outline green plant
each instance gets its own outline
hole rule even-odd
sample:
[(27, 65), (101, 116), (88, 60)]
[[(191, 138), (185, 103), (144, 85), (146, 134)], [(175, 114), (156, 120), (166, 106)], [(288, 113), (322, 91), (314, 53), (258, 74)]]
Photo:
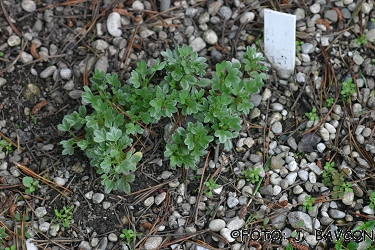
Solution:
[(254, 184), (259, 181), (260, 177), (259, 175), (260, 169), (261, 168), (257, 168), (255, 169), (251, 167), (250, 166), (247, 170), (243, 170), (242, 173), (244, 174), (245, 178), (245, 180)]
[(35, 116), (36, 115), (30, 114), (30, 117), (34, 124), (35, 126), (37, 124), (37, 120)]
[(375, 205), (375, 191), (372, 191), (370, 195), (370, 202), (369, 207), (372, 209), (374, 209)]
[(316, 198), (312, 198), (307, 195), (305, 196), (305, 200), (302, 205), (303, 205), (303, 211), (310, 210), (308, 211), (312, 211), (314, 210), (313, 205), (316, 200)]
[(368, 42), (368, 40), (367, 40), (365, 35), (363, 33), (359, 38), (355, 38), (354, 41), (357, 45), (359, 47), (363, 45), (366, 45)]
[(301, 47), (302, 44), (304, 44), (304, 41), (300, 41), (296, 40), (296, 48), (297, 52), (301, 51), (302, 48)]
[(39, 181), (38, 180), (34, 180), (32, 177), (26, 176), (24, 178), (23, 176), (22, 182), (23, 184), (26, 188), (25, 192), (26, 194), (30, 194), (34, 192), (39, 185)]
[(344, 192), (351, 192), (353, 191), (351, 187), (352, 187), (352, 184), (345, 181), (345, 177), (344, 179), (345, 174), (341, 172), (337, 173), (336, 172), (333, 176), (332, 174), (333, 185), (333, 189), (334, 193), (332, 195), (333, 198), (342, 198), (344, 194)]
[[(21, 223), (21, 225), (17, 226), (17, 232), (20, 236), (21, 235), (23, 231), (26, 238), (31, 238), (31, 235), (30, 235), (28, 230), (26, 230), (26, 223)], [(22, 214), (17, 213), (13, 215), (15, 216), (14, 217), (17, 222), (27, 222), (29, 220), (29, 216), (25, 215), (25, 216), (20, 215)], [(22, 224), (24, 225), (23, 228), (23, 230), (21, 226)]]
[(211, 216), (211, 217), (214, 216), (214, 215), (216, 212), (219, 206), (219, 204), (214, 204), (216, 205), (208, 205), (206, 209), (206, 215)]
[(5, 230), (5, 227), (1, 227), (0, 230), (0, 241), (7, 238), (8, 236), (5, 232), (6, 228)]
[(331, 183), (332, 176), (335, 171), (334, 167), (335, 163), (336, 162), (326, 162), (325, 166), (324, 167), (322, 175), (323, 179), (322, 181), (324, 185), (329, 186)]
[(319, 118), (316, 112), (317, 112), (317, 109), (314, 107), (311, 112), (308, 112), (304, 114), (309, 118), (310, 122), (311, 121), (319, 120)]
[(205, 182), (205, 184), (208, 189), (208, 191), (207, 189), (205, 193), (208, 197), (212, 197), (213, 193), (213, 190), (219, 187), (219, 185), (215, 183), (216, 182), (212, 179), (211, 179), (207, 182)]
[(356, 93), (356, 85), (352, 82), (352, 78), (348, 78), (347, 80), (343, 82), (342, 87), (341, 93), (346, 101), (349, 101), (350, 97), (354, 94)]
[(72, 205), (68, 208), (65, 206), (63, 206), (63, 207), (60, 211), (56, 209), (54, 211), (56, 218), (57, 222), (63, 226), (63, 227), (68, 228), (70, 224), (71, 219), (73, 218), (73, 213), (74, 205)]
[(4, 54), (4, 53), (0, 51), (0, 56), (1, 58)]
[[(164, 156), (170, 160), (170, 167), (196, 168), (196, 164), (206, 153), (211, 142), (224, 144), (225, 150), (232, 150), (232, 144), (231, 139), (237, 137), (241, 128), (240, 121), (240, 115), (249, 113), (253, 106), (249, 99), (249, 95), (258, 91), (267, 75), (263, 71), (268, 69), (262, 64), (264, 59), (261, 53), (257, 53), (255, 49), (248, 47), (244, 57), (243, 64), (226, 61), (216, 65), (216, 70), (211, 79), (204, 78), (207, 66), (205, 58), (201, 57), (189, 47), (184, 46), (162, 52), (163, 62), (157, 59), (153, 66), (148, 67), (145, 61), (138, 62), (136, 69), (131, 72), (131, 77), (128, 84), (121, 85), (116, 74), (110, 75), (96, 71), (91, 79), (93, 92), (86, 86), (82, 95), (83, 102), (92, 106), (93, 110), (89, 115), (85, 106), (81, 106), (78, 111), (65, 116), (58, 129), (69, 132), (73, 138), (61, 142), (64, 149), (62, 153), (72, 155), (75, 148), (81, 148), (91, 160), (90, 163), (97, 168), (97, 173), (101, 174), (102, 182), (107, 193), (113, 190), (120, 190), (130, 193), (130, 184), (134, 179), (134, 171), (142, 156), (140, 152), (134, 153), (134, 138), (139, 141), (138, 135), (142, 135), (147, 125), (156, 123), (163, 118), (172, 118), (179, 121), (182, 116), (191, 116), (195, 122), (188, 124), (186, 128), (181, 127), (177, 128), (172, 136), (173, 143), (167, 144)], [(77, 137), (74, 132), (84, 128), (86, 132), (84, 139)], [(164, 77), (161, 82), (153, 79), (154, 75), (163, 73)], [(250, 77), (246, 80), (242, 80), (243, 76)]]
[(129, 229), (130, 230), (124, 229), (122, 229), (122, 233), (120, 234), (120, 238), (123, 239), (128, 246), (131, 247), (131, 245), (134, 245), (136, 238), (142, 236), (142, 233), (138, 233), (136, 234), (133, 230)]
[(12, 146), (13, 145), (5, 140), (0, 140), (0, 150), (1, 152), (4, 148), (6, 151), (7, 156), (9, 153), (13, 151)]
[(334, 102), (334, 98), (330, 98), (326, 100), (326, 107), (331, 107), (332, 106)]

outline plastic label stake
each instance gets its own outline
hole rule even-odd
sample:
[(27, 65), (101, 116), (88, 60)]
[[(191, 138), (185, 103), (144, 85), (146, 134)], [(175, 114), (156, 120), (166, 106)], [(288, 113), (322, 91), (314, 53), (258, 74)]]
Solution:
[(279, 12), (268, 9), (264, 9), (264, 39), (265, 53), (267, 57), (276, 69), (280, 69), (289, 70), (293, 72), (295, 67), (296, 39), (296, 16), (294, 15)]

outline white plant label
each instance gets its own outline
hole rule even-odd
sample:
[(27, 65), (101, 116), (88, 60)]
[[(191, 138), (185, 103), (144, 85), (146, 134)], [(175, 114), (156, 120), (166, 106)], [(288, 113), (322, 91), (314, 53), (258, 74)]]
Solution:
[(270, 61), (277, 69), (281, 68), (290, 71), (294, 72), (295, 63), (296, 43), (296, 16), (294, 15), (279, 12), (268, 9), (264, 9), (264, 39), (265, 53), (267, 57)]

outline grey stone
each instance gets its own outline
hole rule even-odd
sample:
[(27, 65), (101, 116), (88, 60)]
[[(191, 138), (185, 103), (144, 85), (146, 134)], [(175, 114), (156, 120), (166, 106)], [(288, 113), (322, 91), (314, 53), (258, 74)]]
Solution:
[(117, 234), (111, 233), (108, 235), (108, 240), (112, 242), (117, 242), (118, 238), (116, 235)]
[(302, 53), (307, 54), (314, 52), (314, 45), (310, 43), (305, 43), (301, 45), (301, 49)]
[[(310, 233), (313, 233), (313, 225), (312, 218), (307, 214), (300, 211), (295, 211), (297, 212), (290, 212), (287, 217), (289, 222), (293, 228), (298, 228), (303, 229)], [(299, 222), (301, 219), (304, 223), (302, 227), (299, 227)]]
[(277, 121), (278, 122), (273, 123), (271, 127), (272, 132), (277, 135), (282, 133), (283, 131), (282, 125), (281, 122)]
[(206, 12), (204, 13), (199, 17), (198, 22), (199, 24), (203, 24), (209, 22), (210, 17), (209, 13)]
[(4, 78), (0, 77), (0, 87), (6, 84), (7, 82), (8, 81)]
[(82, 90), (73, 90), (69, 92), (69, 97), (73, 99), (76, 99), (80, 98), (83, 92)]
[(203, 40), (208, 44), (213, 45), (217, 43), (218, 41), (218, 37), (215, 31), (214, 31), (210, 29), (208, 30), (206, 30), (203, 34)]
[(375, 41), (375, 29), (372, 29), (368, 31), (365, 36), (367, 37), (365, 38), (369, 41), (367, 42), (371, 42), (371, 43)]
[(228, 242), (234, 242), (235, 240), (235, 239), (231, 237), (231, 232), (234, 231), (227, 228), (222, 228), (220, 231), (220, 235), (225, 238)]
[(92, 248), (89, 243), (90, 242), (84, 241), (83, 241), (79, 244), (78, 248), (81, 250), (91, 250)]
[(148, 197), (145, 201), (144, 199), (143, 205), (146, 207), (147, 207), (151, 206), (154, 202), (155, 200), (153, 196)]
[(231, 208), (232, 208), (239, 204), (239, 200), (235, 197), (228, 197), (227, 202), (228, 207)]
[(337, 23), (338, 17), (337, 12), (334, 10), (328, 10), (324, 12), (324, 18), (329, 20), (335, 23), (336, 21)]
[(245, 220), (243, 219), (241, 219), (237, 216), (235, 217), (229, 221), (228, 222), (226, 226), (229, 229), (233, 231), (234, 230), (238, 230), (242, 228), (245, 224)]
[(297, 150), (297, 144), (294, 138), (295, 137), (289, 137), (287, 141), (287, 143), (293, 150)]
[(294, 72), (290, 70), (286, 70), (281, 68), (279, 69), (277, 69), (276, 73), (279, 78), (284, 80), (288, 80), (291, 76), (293, 73)]
[(103, 201), (105, 196), (103, 195), (105, 194), (99, 193), (94, 193), (92, 197), (93, 202), (94, 204), (98, 204), (102, 202)]
[(35, 214), (38, 218), (42, 218), (43, 216), (47, 214), (47, 211), (45, 207), (39, 207), (35, 209)]
[(26, 64), (32, 61), (33, 59), (32, 55), (27, 53), (28, 52), (21, 52), (20, 59), (21, 62), (25, 64)]
[(60, 70), (60, 74), (61, 78), (65, 80), (69, 80), (71, 78), (72, 74), (72, 73), (71, 69), (67, 68), (64, 68)]
[(256, 15), (252, 12), (246, 12), (241, 16), (240, 21), (241, 24), (245, 24), (250, 22), (254, 20), (255, 16)]
[(345, 213), (337, 209), (330, 209), (328, 212), (331, 218), (332, 217), (334, 219), (340, 219), (345, 217)]
[(11, 47), (17, 46), (21, 44), (21, 39), (16, 35), (13, 35), (9, 36), (9, 37), (7, 41), (8, 45)]
[(211, 54), (211, 61), (212, 59), (213, 63), (217, 63), (221, 62), (223, 57), (222, 53), (216, 50), (217, 49), (212, 49)]
[(34, 12), (36, 9), (36, 3), (34, 1), (30, 0), (22, 0), (21, 6), (23, 10), (25, 10), (27, 12)]
[(207, 7), (208, 11), (208, 15), (209, 14), (212, 16), (216, 15), (219, 10), (223, 4), (223, 1), (221, 0), (217, 1), (215, 1), (210, 4)]
[(353, 60), (355, 64), (360, 65), (364, 62), (364, 58), (358, 53), (360, 52), (355, 51), (353, 54)]
[(116, 37), (120, 37), (122, 33), (121, 26), (121, 18), (120, 14), (116, 12), (113, 12), (108, 16), (107, 21), (107, 27), (108, 33), (112, 36)]
[(214, 219), (216, 220), (212, 220), (209, 224), (209, 228), (211, 231), (218, 232), (223, 228), (226, 226), (226, 222), (224, 220), (220, 219)]
[(301, 20), (305, 18), (305, 10), (301, 8), (296, 8), (294, 12), (294, 14), (296, 17), (296, 21), (297, 21)]
[(226, 6), (222, 6), (219, 11), (222, 16), (223, 14), (224, 19), (226, 20), (230, 19), (232, 15), (232, 11), (231, 8), (230, 8)]
[(296, 179), (297, 175), (297, 173), (295, 172), (291, 172), (293, 173), (290, 173), (284, 178), (288, 181), (289, 185), (293, 185)]
[(312, 4), (309, 8), (310, 12), (314, 14), (316, 14), (320, 12), (321, 7), (319, 3), (316, 3)]
[(194, 39), (189, 45), (189, 46), (193, 48), (193, 51), (198, 52), (205, 48), (206, 47), (206, 43), (205, 42), (201, 37), (198, 37)]
[(162, 192), (164, 193), (161, 193), (155, 197), (155, 204), (158, 205), (159, 205), (165, 200), (166, 196), (166, 192)]
[(57, 70), (56, 66), (50, 66), (48, 67), (44, 70), (41, 72), (39, 76), (44, 79), (50, 76)]
[(354, 199), (354, 192), (352, 191), (348, 191), (344, 192), (344, 193), (342, 201), (344, 204), (349, 206), (353, 203)]
[(266, 195), (271, 196), (273, 194), (273, 190), (272, 185), (267, 185), (269, 186), (261, 186), (259, 189), (259, 193), (263, 195)]
[(274, 170), (281, 169), (284, 163), (284, 162), (281, 156), (279, 155), (272, 157), (270, 167), (270, 169)]
[(46, 232), (48, 231), (50, 227), (50, 223), (46, 222), (44, 222), (40, 224), (38, 228), (39, 228), (40, 231), (45, 233)]
[(362, 208), (364, 209), (362, 211), (367, 214), (371, 215), (375, 214), (375, 210), (370, 208), (368, 205)]

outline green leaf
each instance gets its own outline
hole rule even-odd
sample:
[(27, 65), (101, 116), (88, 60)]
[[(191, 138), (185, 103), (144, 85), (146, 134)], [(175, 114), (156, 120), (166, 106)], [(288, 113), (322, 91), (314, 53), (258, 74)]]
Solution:
[(218, 130), (216, 131), (215, 132), (215, 136), (218, 137), (219, 141), (219, 143), (223, 143), (227, 140), (232, 138), (232, 133), (229, 131)]
[(25, 187), (29, 187), (32, 186), (33, 180), (33, 178), (28, 176), (24, 177), (23, 176), (22, 182)]
[(108, 83), (114, 86), (119, 87), (120, 87), (121, 84), (118, 78), (118, 75), (115, 73), (111, 75), (106, 75), (105, 78)]
[(69, 123), (65, 118), (65, 116), (63, 120), (61, 125), (60, 123), (57, 127), (60, 131), (65, 131), (65, 132), (69, 131), (71, 127)]
[(109, 132), (106, 133), (106, 137), (105, 138), (110, 141), (115, 141), (119, 140), (122, 135), (122, 131), (120, 129), (113, 127), (111, 127)]
[(133, 154), (130, 160), (132, 161), (130, 162), (136, 163), (140, 161), (142, 157), (142, 153), (141, 152), (137, 152)]
[(106, 132), (104, 128), (103, 128), (99, 130), (95, 130), (94, 132), (94, 136), (93, 140), (98, 143), (103, 142), (106, 140)]
[(133, 86), (135, 88), (139, 88), (141, 83), (140, 82), (140, 77), (139, 73), (133, 70), (131, 73), (131, 79), (130, 77), (129, 81)]
[(86, 149), (88, 145), (88, 141), (86, 140), (82, 140), (78, 142), (77, 141), (77, 146), (79, 146), (81, 150), (85, 150)]
[(86, 103), (92, 103), (97, 100), (96, 96), (94, 96), (90, 89), (88, 88), (90, 87), (84, 86), (84, 88), (85, 92), (81, 94), (82, 100)]

